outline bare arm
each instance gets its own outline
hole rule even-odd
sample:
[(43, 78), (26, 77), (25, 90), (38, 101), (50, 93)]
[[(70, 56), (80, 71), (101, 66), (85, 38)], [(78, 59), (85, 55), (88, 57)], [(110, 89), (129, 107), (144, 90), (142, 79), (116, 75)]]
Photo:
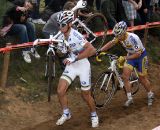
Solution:
[(81, 53), (78, 55), (77, 60), (84, 59), (82, 58), (87, 58), (95, 54), (96, 50), (92, 45), (91, 43), (87, 42), (84, 46), (85, 50)]
[(125, 59), (128, 60), (139, 58), (141, 55), (142, 54), (141, 51), (139, 51), (131, 55), (126, 56)]
[(128, 0), (129, 2), (133, 4), (134, 8), (137, 10), (139, 6), (138, 5), (134, 0)]
[(114, 41), (112, 41), (114, 40), (110, 41), (99, 50), (101, 51), (106, 51), (115, 45)]

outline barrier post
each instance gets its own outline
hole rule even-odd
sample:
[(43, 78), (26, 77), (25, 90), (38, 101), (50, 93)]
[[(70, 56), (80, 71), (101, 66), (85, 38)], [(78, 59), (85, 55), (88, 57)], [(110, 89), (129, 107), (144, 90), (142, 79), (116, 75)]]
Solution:
[[(4, 56), (4, 60), (2, 69), (1, 80), (1, 87), (5, 87), (7, 82), (8, 72), (9, 65), (10, 57), (10, 51), (9, 51), (5, 53)], [(6, 43), (6, 47), (9, 47), (11, 44), (12, 43)]]
[(143, 42), (145, 48), (146, 46), (148, 33), (148, 22), (146, 23), (147, 27), (145, 28), (144, 35), (144, 41)]

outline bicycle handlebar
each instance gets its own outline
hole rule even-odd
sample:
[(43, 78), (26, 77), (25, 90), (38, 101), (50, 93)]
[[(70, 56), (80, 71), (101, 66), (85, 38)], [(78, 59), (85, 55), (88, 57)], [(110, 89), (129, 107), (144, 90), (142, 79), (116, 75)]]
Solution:
[(37, 43), (44, 42), (52, 43), (53, 45), (54, 42), (59, 43), (59, 42), (64, 43), (65, 43), (65, 44), (68, 48), (69, 44), (66, 40), (63, 40), (57, 39), (58, 37), (61, 33), (61, 31), (59, 31), (55, 36), (52, 35), (51, 34), (49, 39), (36, 39), (33, 43), (33, 47), (37, 45), (39, 44)]
[(105, 55), (106, 56), (108, 56), (111, 60), (118, 59), (118, 56), (113, 54), (110, 54), (105, 52), (101, 52), (97, 57), (96, 55), (96, 59), (99, 63), (100, 62), (102, 61), (101, 57)]

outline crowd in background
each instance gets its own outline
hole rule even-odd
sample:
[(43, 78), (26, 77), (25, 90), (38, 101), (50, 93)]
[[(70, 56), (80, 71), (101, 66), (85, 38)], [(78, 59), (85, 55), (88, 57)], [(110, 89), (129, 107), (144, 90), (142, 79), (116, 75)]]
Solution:
[[(41, 1), (39, 0), (9, 0), (12, 4), (12, 6), (8, 9), (4, 15), (3, 20), (2, 28), (0, 32), (0, 36), (3, 37), (7, 34), (10, 35), (18, 35), (20, 39), (20, 43), (31, 42), (35, 40), (36, 38), (36, 29), (34, 25), (35, 24), (41, 24), (45, 25), (46, 23), (49, 19), (51, 15), (58, 12), (63, 10), (63, 5), (68, 1), (75, 3), (79, 0), (45, 0), (45, 6), (44, 10), (40, 11), (40, 5)], [(118, 22), (123, 20), (124, 21), (129, 25), (127, 26), (133, 26), (139, 24), (144, 24), (149, 21), (154, 13), (156, 12), (160, 14), (160, 1), (158, 0), (85, 0), (87, 1), (87, 5), (86, 9), (83, 9), (82, 12), (88, 13), (93, 11), (97, 11), (103, 14), (106, 18), (108, 22), (108, 25), (109, 29), (113, 29), (114, 25)], [(23, 50), (23, 55), (24, 59), (28, 58), (30, 49), (25, 49), (27, 50)], [(26, 62), (31, 63), (31, 59)], [(83, 15), (87, 17), (91, 15)], [(35, 57), (39, 58), (38, 54)]]

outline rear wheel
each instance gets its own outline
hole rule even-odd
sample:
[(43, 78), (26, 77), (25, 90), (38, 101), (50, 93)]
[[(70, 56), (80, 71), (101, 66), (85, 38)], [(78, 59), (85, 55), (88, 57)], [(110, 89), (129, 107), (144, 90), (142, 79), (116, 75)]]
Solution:
[[(107, 34), (107, 29), (108, 29), (107, 25), (107, 21), (105, 17), (105, 16), (100, 13), (96, 13), (94, 14), (90, 17), (85, 20), (85, 22), (84, 22), (87, 27), (96, 35), (96, 40), (95, 38), (94, 42), (92, 42), (92, 45), (97, 49), (101, 48), (102, 46), (105, 42), (105, 41)], [(87, 40), (90, 41), (94, 40), (92, 39), (94, 38), (92, 34), (90, 34), (87, 36)]]
[(92, 95), (93, 97), (97, 108), (100, 108), (107, 104), (109, 104), (116, 91), (115, 81), (113, 73), (112, 73), (108, 71), (107, 72), (103, 72), (99, 77), (97, 81), (93, 87), (92, 90)]

